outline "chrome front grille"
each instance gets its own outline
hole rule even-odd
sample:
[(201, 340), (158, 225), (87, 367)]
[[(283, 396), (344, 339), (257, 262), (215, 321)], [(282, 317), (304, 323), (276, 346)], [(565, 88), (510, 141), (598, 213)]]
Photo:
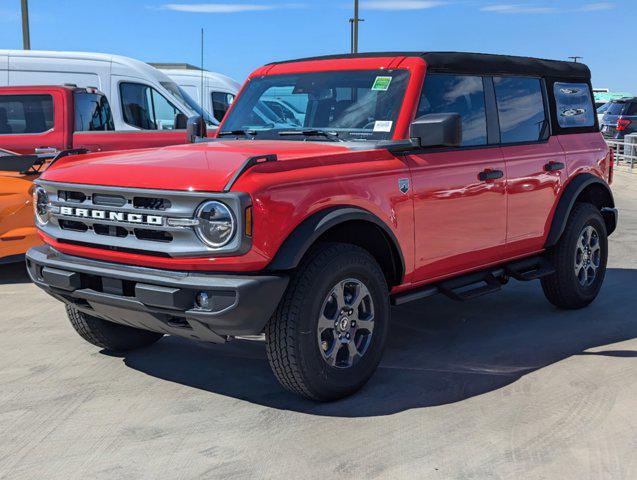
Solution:
[(199, 205), (210, 198), (221, 199), (237, 212), (242, 212), (249, 200), (245, 194), (221, 194), (205, 192), (173, 191), (67, 184), (43, 181), (36, 182), (46, 190), (51, 206), (51, 218), (47, 224), (39, 227), (46, 234), (64, 243), (174, 257), (183, 256), (209, 255), (213, 250), (201, 242), (192, 226), (174, 226), (169, 223), (169, 219), (192, 219)]

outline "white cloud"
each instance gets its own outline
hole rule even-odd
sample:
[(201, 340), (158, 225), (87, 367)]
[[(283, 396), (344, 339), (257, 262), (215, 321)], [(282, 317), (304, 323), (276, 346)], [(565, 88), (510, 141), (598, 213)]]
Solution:
[(591, 3), (583, 5), (580, 9), (580, 11), (597, 11), (610, 10), (615, 8), (615, 4), (610, 2), (601, 2), (597, 3)]
[(251, 4), (223, 3), (211, 3), (181, 4), (171, 3), (162, 5), (162, 9), (182, 12), (197, 13), (235, 13), (255, 11), (265, 11), (279, 9), (301, 8), (305, 6), (304, 4), (281, 4), (277, 5)]
[(415, 0), (371, 0), (369, 1), (364, 1), (360, 4), (362, 9), (373, 10), (420, 10), (432, 8), (444, 5), (445, 2), (441, 1)]
[(499, 13), (502, 14), (540, 14), (553, 13), (557, 11), (556, 7), (534, 6), (519, 4), (499, 4), (495, 5), (491, 5), (481, 8), (482, 11)]

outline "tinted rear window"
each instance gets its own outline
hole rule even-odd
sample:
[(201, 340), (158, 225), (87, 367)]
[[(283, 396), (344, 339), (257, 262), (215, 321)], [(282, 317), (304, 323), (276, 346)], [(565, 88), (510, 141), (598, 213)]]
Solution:
[(523, 77), (494, 77), (494, 81), (502, 143), (514, 143), (540, 141), (548, 137), (548, 124), (542, 92), (542, 85), (540, 79)]
[(561, 128), (590, 127), (595, 124), (595, 114), (589, 86), (583, 83), (574, 83), (556, 82), (554, 85), (554, 94), (556, 102), (557, 114), (558, 122)]
[(85, 92), (78, 92), (74, 94), (75, 102), (75, 131), (110, 131), (115, 130), (111, 110), (108, 101), (104, 95)]
[(605, 113), (612, 115), (637, 115), (637, 102), (612, 102), (608, 108)]
[(53, 99), (51, 95), (46, 94), (38, 95), (4, 95), (0, 96), (0, 134), (9, 134), (42, 133), (52, 129), (54, 125), (54, 114)]

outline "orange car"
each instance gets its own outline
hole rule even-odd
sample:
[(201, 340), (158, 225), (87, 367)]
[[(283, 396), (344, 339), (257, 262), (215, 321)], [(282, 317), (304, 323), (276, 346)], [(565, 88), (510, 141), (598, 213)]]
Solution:
[[(36, 232), (33, 220), (32, 197), (32, 182), (37, 178), (37, 174), (23, 170), (24, 174), (19, 171), (1, 170), (4, 166), (0, 164), (0, 264), (21, 260), (25, 252), (31, 247), (42, 243)], [(5, 150), (0, 150), (0, 159), (14, 154)]]

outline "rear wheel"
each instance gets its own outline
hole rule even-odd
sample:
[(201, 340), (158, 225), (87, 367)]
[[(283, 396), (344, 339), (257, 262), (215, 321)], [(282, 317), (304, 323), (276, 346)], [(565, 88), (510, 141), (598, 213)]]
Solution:
[(374, 258), (365, 250), (349, 244), (327, 243), (319, 246), (306, 258), (295, 273), (277, 310), (266, 326), (266, 340), (268, 359), (277, 379), (285, 388), (310, 399), (324, 401), (337, 399), (355, 392), (365, 384), (374, 372), (381, 358), (386, 341), (389, 316), (388, 288), (383, 273)]
[(593, 205), (586, 203), (579, 203), (574, 206), (558, 244), (551, 251), (548, 256), (556, 271), (554, 274), (542, 279), (542, 285), (545, 295), (550, 302), (560, 308), (571, 309), (581, 308), (591, 303), (598, 294), (605, 276), (608, 251), (607, 235), (604, 221), (599, 210)]
[(139, 329), (107, 321), (87, 314), (78, 310), (71, 305), (67, 305), (66, 308), (69, 319), (72, 325), (77, 332), (83, 339), (92, 344), (101, 348), (114, 351), (126, 351), (141, 348), (153, 344), (163, 337), (163, 334)]

